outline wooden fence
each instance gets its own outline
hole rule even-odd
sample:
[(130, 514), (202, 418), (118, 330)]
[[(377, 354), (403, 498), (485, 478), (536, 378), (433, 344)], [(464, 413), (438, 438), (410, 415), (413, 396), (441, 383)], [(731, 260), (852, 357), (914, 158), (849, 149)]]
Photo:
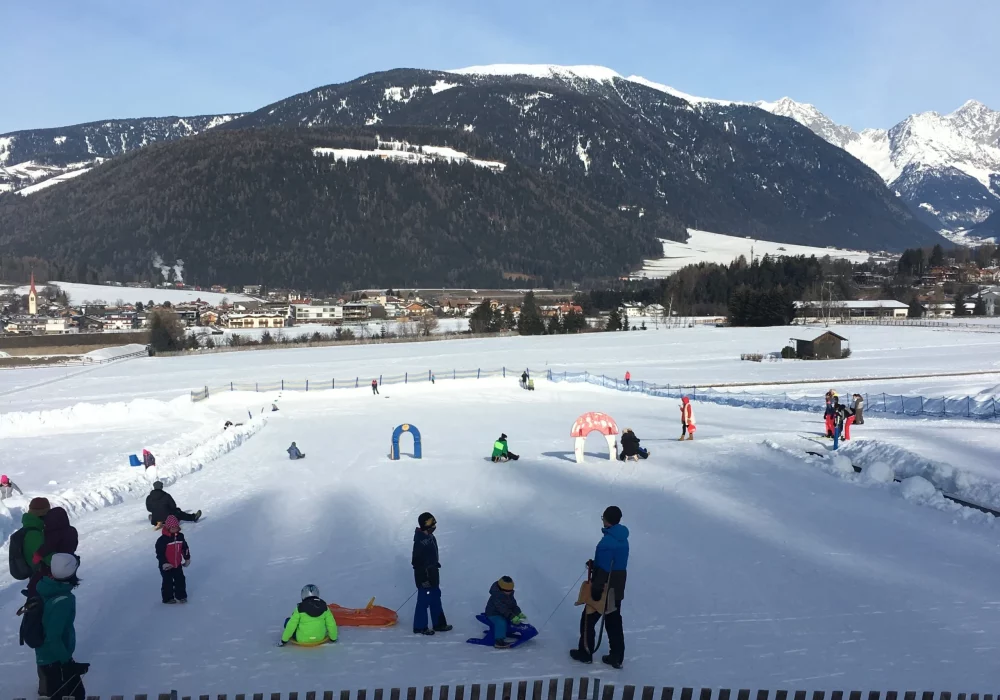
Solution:
[[(758, 700), (828, 700), (877, 700), (897, 700), (917, 700), (919, 692), (841, 691), (738, 690), (705, 688), (701, 689), (624, 685), (619, 693), (617, 685), (609, 683), (602, 686), (600, 679), (581, 678), (577, 682), (573, 679), (523, 680), (484, 685), (430, 686), (373, 690), (371, 700), (676, 700), (699, 700)], [(334, 700), (360, 700), (369, 700), (368, 690), (343, 691), (273, 693), (237, 694), (230, 696), (235, 700), (284, 700)], [(186, 696), (173, 692), (159, 695), (135, 695), (133, 700), (213, 700), (211, 695)], [(953, 692), (922, 691), (918, 700), (953, 700)], [(994, 700), (994, 694), (954, 693), (954, 700)], [(109, 700), (127, 700), (123, 695), (111, 695)], [(217, 694), (215, 700), (229, 700), (229, 695)], [(101, 700), (101, 696), (88, 696), (88, 700)]]

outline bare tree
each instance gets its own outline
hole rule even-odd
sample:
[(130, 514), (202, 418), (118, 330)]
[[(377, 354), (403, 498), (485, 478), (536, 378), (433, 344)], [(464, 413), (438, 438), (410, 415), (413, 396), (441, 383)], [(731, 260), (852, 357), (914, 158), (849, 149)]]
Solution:
[(429, 336), (438, 329), (439, 323), (438, 319), (433, 314), (424, 314), (419, 318), (417, 323), (421, 334), (424, 336)]

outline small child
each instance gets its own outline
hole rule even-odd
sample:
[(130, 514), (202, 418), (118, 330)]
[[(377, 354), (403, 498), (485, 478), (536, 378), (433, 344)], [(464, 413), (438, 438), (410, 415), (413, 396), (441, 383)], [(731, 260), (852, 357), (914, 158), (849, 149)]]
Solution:
[(338, 638), (338, 629), (335, 619), (326, 602), (320, 598), (319, 591), (315, 585), (310, 584), (303, 587), (301, 591), (301, 601), (297, 606), (291, 617), (287, 618), (279, 646), (284, 646), (294, 637), (296, 643), (306, 645), (317, 645), (326, 642), (336, 642)]
[(162, 579), (161, 592), (163, 604), (187, 603), (186, 579), (183, 568), (189, 566), (191, 559), (190, 551), (184, 535), (180, 531), (180, 526), (177, 518), (173, 515), (169, 515), (165, 520), (161, 535), (156, 542), (155, 551)]
[(289, 459), (294, 460), (305, 458), (305, 454), (300, 451), (295, 442), (292, 442), (289, 448), (286, 450), (289, 455)]
[(16, 490), (18, 494), (23, 495), (22, 490), (6, 475), (2, 475), (0, 478), (0, 500), (4, 500), (13, 496), (13, 492)]
[(514, 597), (514, 581), (508, 576), (504, 576), (492, 584), (490, 591), (490, 596), (486, 606), (485, 614), (490, 620), (494, 628), (495, 648), (504, 649), (510, 646), (511, 642), (506, 638), (509, 624), (517, 625), (526, 620)]

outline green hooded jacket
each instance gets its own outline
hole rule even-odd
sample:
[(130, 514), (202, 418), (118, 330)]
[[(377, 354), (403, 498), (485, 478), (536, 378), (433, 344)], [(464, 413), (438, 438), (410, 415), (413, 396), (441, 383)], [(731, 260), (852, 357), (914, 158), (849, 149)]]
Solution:
[(503, 440), (496, 440), (493, 447), (492, 457), (495, 458), (509, 455), (508, 454), (508, 448), (507, 441)]
[(286, 625), (281, 640), (288, 643), (294, 635), (296, 643), (303, 644), (318, 644), (328, 639), (333, 642), (337, 641), (338, 635), (338, 629), (334, 616), (324, 601), (316, 597), (311, 597), (305, 599), (298, 605)]
[(45, 638), (43, 645), (35, 650), (36, 665), (43, 666), (58, 662), (65, 663), (71, 661), (75, 648), (76, 641), (74, 625), (76, 610), (76, 599), (72, 592), (73, 587), (71, 583), (55, 580), (47, 576), (40, 580), (37, 586), (37, 592), (44, 602), (42, 619)]
[(34, 570), (39, 568), (31, 562), (36, 551), (40, 548), (44, 541), (44, 522), (41, 517), (27, 512), (22, 514), (21, 522), (22, 526), (26, 531), (24, 541), (24, 555), (27, 563)]

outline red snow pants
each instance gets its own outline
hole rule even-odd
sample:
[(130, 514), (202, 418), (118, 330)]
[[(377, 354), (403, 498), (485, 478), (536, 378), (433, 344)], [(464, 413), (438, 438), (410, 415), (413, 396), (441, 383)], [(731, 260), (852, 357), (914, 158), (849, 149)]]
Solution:
[(832, 437), (834, 430), (834, 422), (832, 416), (825, 416), (826, 437)]
[(856, 421), (854, 416), (848, 416), (845, 422), (844, 437), (845, 440), (850, 440), (850, 428), (852, 424)]

